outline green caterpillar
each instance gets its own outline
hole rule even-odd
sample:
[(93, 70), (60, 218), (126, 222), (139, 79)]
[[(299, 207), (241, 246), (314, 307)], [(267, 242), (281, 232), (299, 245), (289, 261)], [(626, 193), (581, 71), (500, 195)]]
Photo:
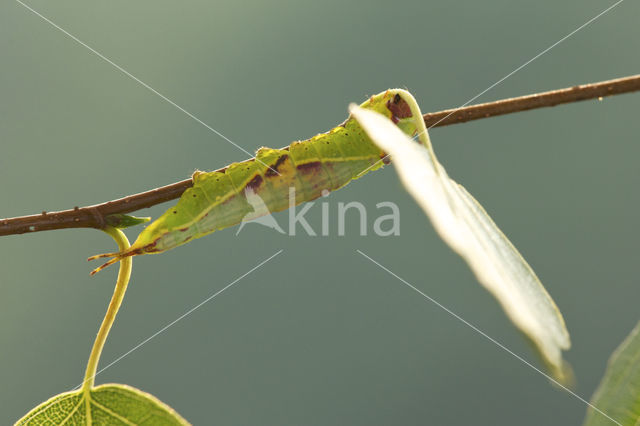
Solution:
[[(256, 152), (256, 157), (240, 163), (233, 163), (222, 169), (212, 172), (195, 172), (192, 177), (194, 186), (185, 191), (175, 206), (171, 208), (140, 233), (133, 245), (125, 251), (92, 256), (89, 260), (106, 257), (113, 258), (93, 271), (92, 275), (125, 257), (163, 252), (218, 230), (238, 224), (245, 218), (253, 214), (252, 218), (272, 212), (282, 211), (290, 207), (289, 188), (295, 188), (295, 205), (318, 198), (326, 191), (336, 190), (367, 173), (380, 168), (386, 163), (386, 154), (372, 142), (354, 118), (349, 117), (345, 122), (329, 131), (315, 136), (305, 141), (297, 141), (281, 149), (261, 148)], [(421, 120), (422, 116), (413, 118), (412, 109), (404, 99), (414, 99), (409, 92), (399, 89), (391, 89), (373, 96), (363, 103), (361, 107), (373, 110), (389, 118), (406, 134), (415, 135), (417, 127), (414, 120)], [(256, 212), (251, 198), (254, 194), (260, 197), (266, 207), (262, 212)]]

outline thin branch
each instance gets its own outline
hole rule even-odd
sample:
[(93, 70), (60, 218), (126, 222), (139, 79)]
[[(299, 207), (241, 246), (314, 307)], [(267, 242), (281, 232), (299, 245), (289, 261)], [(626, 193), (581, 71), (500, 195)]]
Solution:
[(589, 84), (579, 85), (573, 87), (512, 98), (455, 109), (451, 109), (433, 113), (424, 114), (424, 119), (428, 128), (437, 127), (460, 123), (517, 112), (568, 103), (632, 92), (640, 90), (640, 74), (632, 76)]
[[(67, 210), (0, 220), (0, 236), (69, 228), (90, 228), (103, 229), (107, 226), (118, 226), (119, 219), (110, 215), (128, 213), (179, 198), (184, 191), (193, 185), (191, 178), (145, 192), (100, 204)], [(427, 127), (438, 127), (527, 110), (632, 92), (640, 90), (640, 74), (628, 77), (589, 84), (475, 105), (425, 114), (424, 119)]]

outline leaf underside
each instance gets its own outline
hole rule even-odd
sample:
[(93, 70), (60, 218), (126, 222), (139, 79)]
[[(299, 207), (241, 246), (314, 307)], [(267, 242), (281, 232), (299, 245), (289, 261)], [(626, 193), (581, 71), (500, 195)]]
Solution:
[[(631, 333), (615, 351), (610, 358), (604, 377), (592, 399), (591, 404), (623, 426), (632, 426), (640, 424), (640, 322)], [(584, 426), (612, 425), (612, 421), (591, 407), (587, 411)]]
[(466, 261), (478, 280), (498, 301), (509, 318), (527, 338), (531, 340), (556, 380), (563, 384), (570, 384), (572, 380), (571, 368), (562, 358), (562, 351), (570, 348), (570, 340), (562, 316), (551, 298), (531, 268), (478, 202), (460, 185), (451, 179), (436, 158), (424, 129), (425, 147), (410, 139), (386, 118), (374, 112), (352, 106), (351, 112), (367, 132), (374, 143), (391, 155), (392, 161), (405, 187), (428, 216), (437, 232), (448, 245)]
[(189, 425), (190, 424), (171, 408), (149, 394), (129, 386), (118, 384), (105, 384), (93, 388), (90, 392), (86, 393), (81, 390), (68, 392), (57, 395), (36, 407), (16, 423), (16, 425), (76, 426), (85, 425), (139, 425), (150, 426), (154, 425), (165, 426)]

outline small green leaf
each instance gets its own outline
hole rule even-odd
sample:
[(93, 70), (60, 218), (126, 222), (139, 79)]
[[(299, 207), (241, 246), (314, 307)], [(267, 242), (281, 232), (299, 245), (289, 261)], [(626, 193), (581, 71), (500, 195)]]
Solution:
[[(353, 106), (349, 109), (375, 144), (390, 155), (397, 171), (405, 187), (424, 211), (443, 240), (466, 261), (478, 280), (498, 301), (509, 318), (533, 343), (556, 380), (563, 384), (570, 384), (572, 380), (571, 367), (562, 359), (562, 351), (570, 348), (570, 339), (562, 315), (532, 269), (512, 244), (496, 225), (478, 202), (460, 185), (448, 177), (446, 171), (438, 161), (432, 148), (425, 127), (421, 132), (423, 146), (410, 139), (387, 118), (375, 112)], [(422, 121), (422, 115), (414, 99), (412, 113)]]
[(597, 410), (591, 407), (588, 409), (584, 426), (611, 425), (613, 420), (622, 426), (631, 426), (640, 424), (640, 323), (638, 323), (632, 332), (614, 352), (609, 361), (604, 377), (590, 402)]
[(157, 425), (163, 426), (182, 425), (190, 424), (171, 408), (149, 394), (129, 386), (118, 384), (105, 384), (93, 388), (88, 393), (80, 390), (60, 394), (39, 405), (18, 421), (15, 425), (45, 425), (49, 426), (62, 425)]
[(152, 219), (149, 217), (137, 217), (124, 214), (113, 214), (108, 216), (104, 219), (108, 225), (113, 227), (122, 229), (134, 226), (150, 221)]

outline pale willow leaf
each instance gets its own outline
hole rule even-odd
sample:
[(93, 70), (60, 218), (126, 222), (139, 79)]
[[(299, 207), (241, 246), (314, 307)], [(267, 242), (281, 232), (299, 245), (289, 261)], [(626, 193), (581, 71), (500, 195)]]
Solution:
[(179, 426), (190, 425), (178, 413), (151, 395), (129, 386), (118, 384), (106, 384), (92, 388), (90, 392), (86, 393), (81, 390), (63, 393), (52, 398), (36, 407), (16, 423), (16, 425), (78, 426), (91, 425), (95, 426), (102, 425)]
[(429, 217), (435, 229), (445, 242), (466, 261), (481, 284), (494, 295), (512, 321), (533, 343), (557, 381), (564, 384), (571, 382), (572, 378), (569, 367), (562, 358), (562, 351), (570, 348), (570, 340), (563, 318), (555, 304), (531, 268), (516, 249), (499, 229), (481, 206), (464, 188), (448, 177), (446, 172), (437, 160), (431, 146), (423, 146), (410, 139), (388, 119), (377, 113), (352, 106), (350, 110), (375, 144), (391, 155), (392, 161), (405, 187)]
[[(623, 426), (635, 426), (640, 425), (640, 323), (638, 323), (632, 332), (614, 352), (610, 359), (603, 379), (591, 400), (591, 404), (612, 418)], [(613, 422), (590, 407), (587, 412), (584, 426), (590, 426), (611, 425)]]

